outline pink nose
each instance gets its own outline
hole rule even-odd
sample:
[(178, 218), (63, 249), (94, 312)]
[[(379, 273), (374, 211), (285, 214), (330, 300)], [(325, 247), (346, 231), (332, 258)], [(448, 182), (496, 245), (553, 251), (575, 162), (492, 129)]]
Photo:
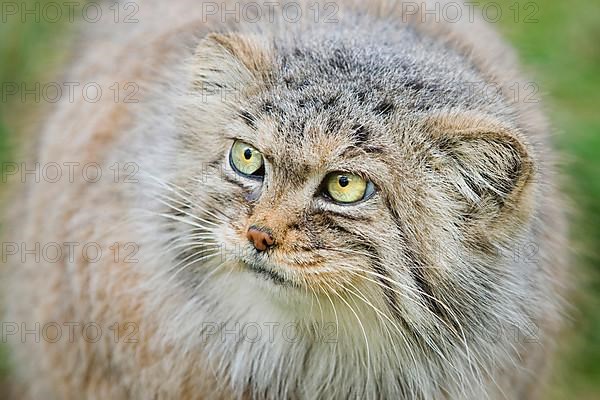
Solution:
[(248, 240), (252, 243), (256, 250), (260, 251), (264, 251), (275, 243), (275, 241), (272, 235), (252, 225), (247, 232), (247, 236)]

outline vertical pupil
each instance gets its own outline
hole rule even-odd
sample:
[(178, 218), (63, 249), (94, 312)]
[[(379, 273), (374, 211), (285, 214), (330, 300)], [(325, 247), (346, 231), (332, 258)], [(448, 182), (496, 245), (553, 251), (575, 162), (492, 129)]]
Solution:
[(340, 186), (342, 187), (346, 187), (349, 183), (349, 180), (347, 176), (340, 176), (338, 181)]
[(252, 150), (248, 148), (246, 149), (245, 149), (244, 153), (244, 157), (247, 161), (248, 160), (252, 157)]

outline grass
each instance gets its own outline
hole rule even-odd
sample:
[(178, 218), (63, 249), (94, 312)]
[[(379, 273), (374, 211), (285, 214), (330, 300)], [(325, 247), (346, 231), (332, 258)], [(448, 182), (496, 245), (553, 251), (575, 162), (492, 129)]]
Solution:
[[(600, 398), (600, 312), (600, 240), (600, 126), (600, 47), (597, 43), (600, 36), (600, 3), (587, 0), (558, 1), (554, 0), (537, 0), (537, 11), (533, 17), (539, 22), (527, 23), (524, 18), (532, 9), (526, 0), (516, 3), (520, 11), (517, 22), (513, 11), (515, 0), (494, 0), (503, 12), (498, 27), (509, 41), (513, 43), (531, 75), (546, 95), (545, 103), (555, 125), (557, 145), (565, 157), (565, 189), (569, 194), (577, 212), (574, 218), (572, 242), (577, 251), (574, 262), (584, 278), (574, 300), (578, 312), (574, 314), (573, 326), (559, 366), (556, 372), (548, 399), (584, 399)], [(46, 23), (23, 23), (12, 21), (0, 25), (0, 82), (32, 82), (50, 74), (62, 57), (60, 40), (64, 37), (65, 25)], [(21, 104), (0, 102), (0, 162), (10, 160), (14, 141), (19, 139), (19, 121), (26, 118), (30, 110)], [(7, 371), (3, 350), (0, 346), (0, 376)], [(481, 0), (480, 4), (492, 3), (487, 0)]]

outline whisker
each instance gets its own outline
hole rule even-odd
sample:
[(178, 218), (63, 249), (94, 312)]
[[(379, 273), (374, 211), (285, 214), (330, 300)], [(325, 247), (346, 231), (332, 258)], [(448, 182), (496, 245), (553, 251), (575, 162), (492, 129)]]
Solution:
[(370, 352), (370, 348), (366, 331), (362, 322), (359, 316), (349, 303), (338, 293), (334, 290), (325, 282), (324, 282), (340, 300), (346, 304), (357, 320), (361, 329), (365, 342), (367, 354), (367, 361), (365, 366), (367, 370), (367, 387), (370, 380), (370, 367), (371, 363)]
[(182, 271), (186, 268), (192, 265), (201, 261), (218, 255), (218, 251), (211, 254), (205, 254), (214, 249), (205, 249), (192, 254), (181, 261), (173, 267), (170, 268), (170, 270), (173, 270), (183, 263), (192, 258), (202, 255), (199, 259), (194, 259), (175, 271), (169, 278), (168, 283), (172, 280)]
[[(413, 352), (411, 347), (412, 347), (405, 334), (395, 322), (386, 314), (380, 310), (376, 307), (361, 294), (354, 293), (350, 289), (346, 289), (351, 293), (358, 297), (375, 311), (382, 322), (382, 324), (386, 330), (391, 342), (392, 340), (391, 333), (387, 326), (381, 319), (381, 317), (385, 318), (392, 326), (400, 336), (404, 342), (406, 346), (405, 347), (409, 352), (412, 360), (416, 368), (419, 365)], [(347, 283), (353, 287), (356, 291), (360, 293), (360, 290), (354, 285), (350, 282)], [(392, 346), (397, 358), (399, 358), (397, 351), (396, 346)]]

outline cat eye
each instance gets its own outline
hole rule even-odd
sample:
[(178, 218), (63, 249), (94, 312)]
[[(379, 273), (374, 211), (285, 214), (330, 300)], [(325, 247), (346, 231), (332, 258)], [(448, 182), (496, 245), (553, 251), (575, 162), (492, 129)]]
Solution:
[(230, 164), (235, 171), (245, 176), (256, 178), (261, 178), (264, 174), (264, 161), (261, 153), (257, 149), (250, 145), (241, 141), (236, 140), (232, 146), (230, 153)]
[(355, 203), (370, 197), (374, 190), (373, 184), (372, 183), (357, 175), (349, 173), (339, 172), (334, 172), (325, 177), (323, 190), (325, 195), (337, 202), (346, 204)]

